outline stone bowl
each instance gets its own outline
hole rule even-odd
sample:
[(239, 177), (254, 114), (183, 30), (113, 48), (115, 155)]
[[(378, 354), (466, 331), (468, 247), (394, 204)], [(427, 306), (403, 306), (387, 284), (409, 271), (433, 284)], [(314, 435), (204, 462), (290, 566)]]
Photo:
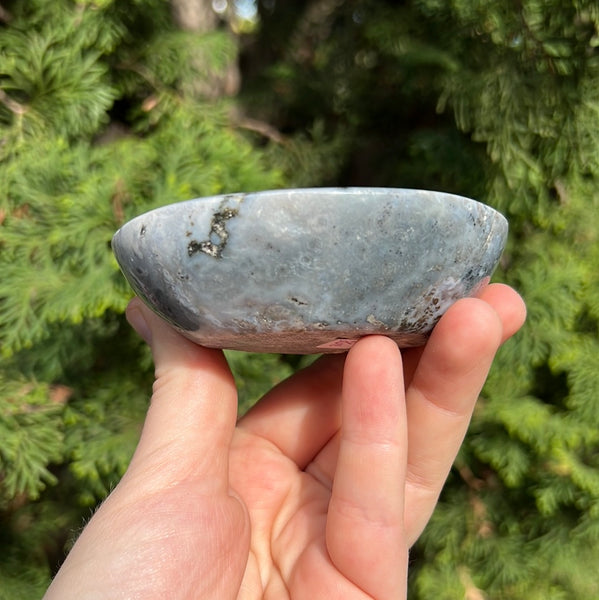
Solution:
[(422, 345), (441, 316), (458, 299), (473, 295), (488, 282), (504, 248), (508, 227), (506, 219), (492, 208), (471, 199), (445, 193), (417, 190), (374, 188), (313, 188), (230, 194), (190, 200), (155, 209), (126, 223), (114, 236), (112, 246), (118, 262), (130, 285), (149, 307), (193, 341), (204, 346), (258, 352), (305, 354), (345, 351), (362, 336), (380, 333), (395, 340), (401, 348)]

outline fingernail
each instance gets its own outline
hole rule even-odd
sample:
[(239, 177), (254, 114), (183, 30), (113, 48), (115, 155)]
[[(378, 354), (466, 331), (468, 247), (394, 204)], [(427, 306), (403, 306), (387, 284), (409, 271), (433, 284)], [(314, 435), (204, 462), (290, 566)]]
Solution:
[(136, 306), (131, 304), (127, 307), (126, 314), (126, 318), (135, 331), (140, 335), (149, 346), (152, 340), (152, 332), (141, 310)]

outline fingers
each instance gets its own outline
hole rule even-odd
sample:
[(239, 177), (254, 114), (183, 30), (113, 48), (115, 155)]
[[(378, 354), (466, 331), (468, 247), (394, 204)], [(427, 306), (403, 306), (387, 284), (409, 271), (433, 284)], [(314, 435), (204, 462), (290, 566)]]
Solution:
[[(406, 527), (410, 545), (417, 539), (429, 518), (466, 432), (477, 398), (484, 383), (495, 354), (505, 334), (502, 320), (492, 306), (482, 299), (469, 298), (459, 301), (451, 307), (437, 325), (423, 352), (406, 393), (409, 450), (406, 483)], [(509, 330), (511, 323), (504, 329)]]
[(510, 287), (504, 284), (492, 284), (485, 287), (478, 296), (479, 299), (483, 300), (492, 307), (499, 317), (502, 324), (502, 343), (515, 334), (522, 326), (526, 318), (526, 307), (522, 298)]
[[(326, 444), (339, 428), (341, 388), (344, 355), (324, 356), (311, 366), (283, 382), (263, 398), (239, 423), (240, 427), (271, 442), (302, 469), (306, 467), (323, 447), (323, 454), (316, 462), (323, 465), (324, 471), (331, 471), (334, 462), (323, 456), (335, 457), (337, 453)], [(521, 326), (525, 313), (523, 302), (510, 287), (499, 284), (492, 284), (484, 289), (481, 296), (487, 304), (492, 304), (504, 322), (503, 339), (509, 337)], [(403, 351), (405, 382), (408, 386), (419, 363), (424, 348), (412, 348)]]
[(227, 489), (229, 447), (237, 416), (237, 397), (234, 382), (222, 352), (201, 347), (184, 338), (140, 302), (134, 298), (127, 310), (127, 317), (134, 328), (150, 343), (154, 359), (156, 379), (151, 402), (138, 446), (125, 479), (135, 478), (141, 474), (144, 484), (160, 488), (191, 477), (201, 479), (206, 486), (218, 490)]
[[(502, 322), (502, 343), (517, 332), (525, 321), (526, 315), (526, 307), (521, 297), (510, 287), (504, 284), (494, 284), (486, 285), (480, 292), (477, 297), (493, 307)], [(406, 388), (410, 383), (426, 346), (412, 348), (402, 351), (404, 366), (404, 379)]]
[(326, 534), (327, 546), (331, 559), (338, 569), (367, 594), (378, 599), (398, 598), (398, 591), (405, 587), (407, 547), (400, 541), (404, 539), (404, 485), (407, 454), (407, 435), (401, 360), (400, 353), (395, 343), (385, 337), (371, 336), (361, 340), (350, 350), (346, 361), (343, 384), (342, 423), (337, 461), (328, 513)]
[(329, 355), (321, 358), (311, 365), (283, 382), (272, 390), (239, 421), (239, 427), (271, 442), (302, 469), (306, 466), (335, 433), (339, 428), (341, 417), (341, 390), (344, 355)]

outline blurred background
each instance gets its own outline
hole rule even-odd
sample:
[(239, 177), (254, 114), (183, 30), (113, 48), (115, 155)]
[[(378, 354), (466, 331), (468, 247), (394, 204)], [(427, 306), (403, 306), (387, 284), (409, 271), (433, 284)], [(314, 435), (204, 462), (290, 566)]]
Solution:
[[(426, 188), (472, 196), (501, 210), (511, 222), (510, 240), (494, 280), (513, 284), (526, 299), (530, 314), (525, 328), (502, 349), (483, 392), (469, 432), (432, 521), (411, 554), (410, 598), (426, 600), (589, 600), (599, 598), (599, 274), (599, 3), (589, 0), (0, 0), (0, 600), (39, 598), (85, 520), (123, 474), (139, 434), (152, 384), (152, 364), (147, 350), (122, 316), (131, 294), (109, 249), (112, 234), (125, 220), (154, 207), (203, 195), (297, 186), (359, 185)], [(300, 357), (227, 353), (239, 385), (241, 413), (272, 385), (305, 363)]]

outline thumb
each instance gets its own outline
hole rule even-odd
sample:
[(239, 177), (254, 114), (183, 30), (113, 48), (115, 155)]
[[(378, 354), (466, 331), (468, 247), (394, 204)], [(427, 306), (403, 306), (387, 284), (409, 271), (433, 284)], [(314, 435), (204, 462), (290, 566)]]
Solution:
[(209, 493), (227, 492), (228, 486), (228, 454), (237, 416), (237, 396), (234, 381), (222, 351), (204, 348), (185, 338), (147, 308), (136, 298), (128, 305), (126, 316), (131, 325), (150, 344), (155, 366), (155, 380), (152, 397), (138, 446), (125, 478), (141, 479), (142, 485), (158, 489), (192, 478), (203, 483)]

